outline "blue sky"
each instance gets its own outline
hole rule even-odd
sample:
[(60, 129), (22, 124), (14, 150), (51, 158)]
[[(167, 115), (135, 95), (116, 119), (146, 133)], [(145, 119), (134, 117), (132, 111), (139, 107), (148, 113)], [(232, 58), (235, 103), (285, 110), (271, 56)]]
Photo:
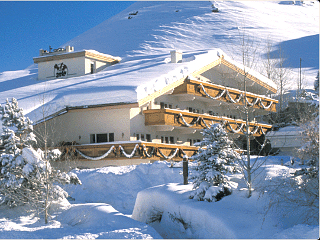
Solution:
[(32, 58), (39, 55), (39, 49), (49, 49), (49, 44), (53, 48), (57, 48), (73, 38), (97, 25), (115, 15), (130, 6), (134, 2), (124, 1), (52, 1), (34, 1), (30, 2), (20, 1), (16, 2), (12, 1), (0, 1), (0, 72), (24, 69), (34, 63)]

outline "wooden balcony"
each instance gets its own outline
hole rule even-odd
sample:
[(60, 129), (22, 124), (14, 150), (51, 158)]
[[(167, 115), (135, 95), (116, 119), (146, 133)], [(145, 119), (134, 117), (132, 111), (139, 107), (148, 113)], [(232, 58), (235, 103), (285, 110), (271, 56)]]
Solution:
[[(213, 123), (220, 123), (225, 124), (226, 128), (230, 133), (239, 134), (244, 134), (246, 131), (246, 125), (245, 121), (237, 119), (237, 120), (229, 118), (223, 117), (214, 116), (203, 114), (192, 113), (190, 112), (173, 109), (153, 109), (144, 111), (145, 119), (145, 126), (164, 126), (183, 127), (187, 128), (200, 129), (207, 128)], [(251, 122), (249, 124), (249, 130), (252, 136), (259, 136), (265, 133), (273, 127), (270, 125)]]
[(234, 88), (230, 88), (219, 85), (201, 81), (187, 79), (183, 84), (175, 88), (172, 94), (177, 96), (187, 94), (199, 97), (210, 99), (214, 101), (221, 101), (235, 104), (244, 106), (246, 103), (246, 105), (256, 109), (261, 109), (267, 111), (276, 112), (276, 105), (278, 102), (277, 100), (273, 99), (247, 92), (246, 94), (242, 91)]
[(94, 144), (77, 145), (67, 146), (60, 147), (60, 151), (64, 153), (62, 159), (66, 159), (71, 156), (74, 159), (82, 161), (88, 161), (111, 160), (126, 160), (130, 159), (135, 160), (139, 160), (147, 159), (151, 161), (164, 160), (168, 160), (179, 161), (183, 160), (183, 156), (186, 155), (190, 157), (198, 151), (198, 147), (193, 146), (189, 146), (170, 144), (154, 143), (150, 142), (138, 141), (132, 141), (128, 142), (113, 142)]

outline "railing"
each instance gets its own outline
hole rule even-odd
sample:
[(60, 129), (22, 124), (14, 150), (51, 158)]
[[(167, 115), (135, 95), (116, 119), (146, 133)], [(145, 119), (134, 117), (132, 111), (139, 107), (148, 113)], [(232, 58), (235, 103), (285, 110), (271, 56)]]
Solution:
[(273, 99), (247, 92), (247, 93), (237, 89), (225, 87), (220, 85), (193, 80), (187, 79), (182, 85), (178, 87), (174, 90), (173, 95), (184, 94), (189, 94), (214, 100), (227, 102), (240, 105), (246, 105), (258, 109), (262, 109), (268, 111), (276, 112), (276, 105), (278, 102), (277, 100)]
[(191, 157), (198, 151), (198, 147), (181, 145), (169, 144), (156, 143), (140, 141), (133, 141), (129, 142), (113, 142), (94, 144), (75, 145), (69, 146), (64, 146), (59, 148), (63, 153), (64, 158), (71, 157), (80, 160), (88, 160), (92, 161), (107, 160), (115, 160), (138, 159), (161, 160), (165, 160), (182, 161), (184, 155)]
[[(246, 126), (246, 122), (242, 120), (237, 120), (225, 117), (211, 116), (210, 115), (193, 113), (174, 109), (153, 109), (149, 110), (146, 110), (143, 112), (145, 116), (145, 126), (155, 126), (168, 125), (176, 127), (186, 127), (190, 128), (199, 129), (208, 128), (211, 124), (216, 123), (220, 123), (226, 126), (226, 128), (230, 133), (241, 134), (245, 134), (247, 130)], [(251, 122), (249, 124), (249, 131), (250, 135), (255, 136), (259, 136), (265, 133), (273, 127), (270, 125)]]

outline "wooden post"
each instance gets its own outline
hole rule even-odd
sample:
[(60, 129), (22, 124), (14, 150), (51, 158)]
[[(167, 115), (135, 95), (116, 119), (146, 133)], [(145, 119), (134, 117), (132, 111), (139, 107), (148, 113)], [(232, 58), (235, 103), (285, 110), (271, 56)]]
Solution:
[(185, 155), (183, 157), (183, 184), (186, 185), (188, 184), (188, 157), (189, 156)]

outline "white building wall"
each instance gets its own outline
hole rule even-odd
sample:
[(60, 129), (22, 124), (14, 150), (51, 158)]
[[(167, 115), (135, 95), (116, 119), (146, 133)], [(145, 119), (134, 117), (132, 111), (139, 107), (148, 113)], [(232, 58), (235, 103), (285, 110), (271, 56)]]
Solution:
[(55, 64), (60, 64), (62, 63), (66, 65), (68, 69), (68, 75), (60, 78), (73, 77), (80, 76), (85, 74), (85, 67), (84, 69), (85, 63), (85, 57), (77, 57), (79, 58), (74, 58), (58, 60), (43, 62), (39, 62), (38, 65), (38, 79), (40, 80), (53, 79), (57, 77), (54, 75), (55, 71), (54, 68)]
[(108, 65), (107, 63), (96, 60), (90, 59), (91, 58), (86, 58), (85, 61), (85, 74), (91, 74), (91, 63), (94, 63), (94, 73), (98, 72), (102, 70)]
[[(54, 145), (62, 141), (69, 142), (75, 141), (80, 144), (86, 144), (90, 143), (90, 134), (95, 134), (114, 133), (115, 141), (130, 141), (130, 108), (119, 108), (117, 109), (90, 109), (72, 110), (65, 114), (48, 121), (47, 126), (48, 129), (56, 129), (55, 132), (49, 132)], [(40, 126), (35, 126), (35, 132), (39, 132)]]

